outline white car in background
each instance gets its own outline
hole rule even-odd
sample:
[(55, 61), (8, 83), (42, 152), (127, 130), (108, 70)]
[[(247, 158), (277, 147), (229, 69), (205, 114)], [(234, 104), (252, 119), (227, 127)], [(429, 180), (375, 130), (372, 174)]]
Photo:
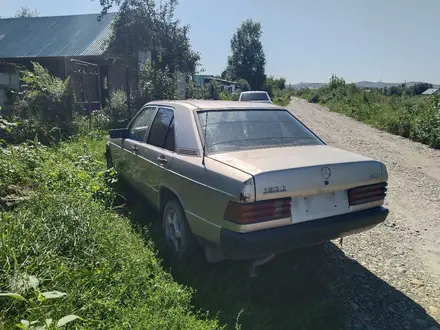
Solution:
[(273, 103), (270, 97), (267, 92), (263, 91), (247, 91), (241, 93), (239, 99), (239, 101), (255, 102), (266, 103)]

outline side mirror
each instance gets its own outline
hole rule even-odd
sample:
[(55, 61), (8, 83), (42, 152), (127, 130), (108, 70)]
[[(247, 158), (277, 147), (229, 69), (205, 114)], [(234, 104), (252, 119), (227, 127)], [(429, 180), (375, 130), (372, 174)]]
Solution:
[(114, 139), (118, 138), (125, 139), (129, 137), (129, 130), (125, 128), (121, 128), (123, 129), (113, 129), (109, 131), (110, 138), (114, 138)]

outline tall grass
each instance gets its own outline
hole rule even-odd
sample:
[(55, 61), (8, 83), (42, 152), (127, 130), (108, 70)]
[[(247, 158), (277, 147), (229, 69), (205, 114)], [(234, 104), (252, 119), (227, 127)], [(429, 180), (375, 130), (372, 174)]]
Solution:
[[(219, 328), (216, 320), (208, 319), (206, 315), (194, 310), (191, 305), (192, 293), (190, 289), (176, 283), (170, 275), (163, 270), (152, 243), (143, 239), (141, 233), (135, 231), (128, 220), (112, 211), (111, 207), (115, 196), (111, 186), (116, 179), (112, 171), (106, 171), (103, 159), (104, 138), (98, 135), (73, 139), (53, 148), (44, 147), (36, 143), (0, 149), (0, 195), (2, 202), (0, 217), (0, 286), (0, 328), (11, 329), (16, 327), (29, 328), (43, 325), (48, 329), (55, 328), (58, 321), (73, 321), (68, 325), (72, 329), (210, 329)], [(20, 204), (14, 205), (11, 201), (24, 199)], [(4, 296), (5, 291), (16, 295)]]

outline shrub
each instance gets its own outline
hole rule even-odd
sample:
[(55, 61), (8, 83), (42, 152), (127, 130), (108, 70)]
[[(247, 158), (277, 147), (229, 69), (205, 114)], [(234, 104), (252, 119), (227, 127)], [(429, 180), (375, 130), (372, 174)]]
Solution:
[(140, 78), (137, 99), (138, 103), (143, 105), (148, 102), (155, 100), (171, 100), (176, 98), (176, 79), (175, 75), (170, 72), (167, 68), (163, 70), (155, 68), (148, 60), (140, 72)]
[(309, 102), (314, 103), (319, 103), (319, 98), (318, 94), (311, 94), (309, 98), (308, 99)]
[(265, 79), (264, 86), (264, 90), (267, 91), (267, 92), (271, 98), (273, 98), (278, 87), (274, 77), (268, 77)]
[[(108, 119), (110, 127), (124, 127), (128, 122), (132, 118), (128, 109), (127, 98), (126, 92), (121, 89), (117, 90), (113, 90), (110, 95), (109, 99), (107, 101), (107, 105), (104, 109), (103, 113)], [(101, 113), (97, 113), (94, 115), (101, 115)]]
[(21, 72), (22, 86), (23, 90), (13, 106), (13, 117), (20, 119), (19, 122), (18, 134), (21, 140), (28, 139), (32, 139), (37, 135), (39, 140), (45, 143), (53, 141), (59, 141), (62, 137), (72, 134), (72, 127), (71, 123), (72, 115), (72, 95), (70, 95), (68, 87), (68, 79), (64, 80), (50, 75), (48, 71), (39, 64), (33, 62), (33, 72), (25, 70)]
[(223, 90), (220, 94), (220, 95), (219, 99), (221, 100), (232, 101), (232, 94), (224, 91)]
[[(12, 122), (1, 116), (0, 117), (0, 146), (1, 146), (7, 141), (11, 142), (15, 142), (14, 140), (16, 137), (17, 128), (18, 124), (14, 122)], [(0, 109), (1, 111), (1, 106)]]
[(231, 100), (236, 101), (240, 100), (239, 99), (240, 94), (239, 92), (235, 92), (231, 94)]
[(219, 83), (216, 81), (210, 80), (210, 82), (206, 85), (204, 86), (205, 98), (206, 99), (212, 99), (216, 100), (220, 99), (221, 88)]
[(190, 81), (188, 85), (186, 98), (189, 99), (203, 99), (205, 98), (204, 91), (202, 88), (199, 88), (195, 87), (195, 85), (193, 81)]

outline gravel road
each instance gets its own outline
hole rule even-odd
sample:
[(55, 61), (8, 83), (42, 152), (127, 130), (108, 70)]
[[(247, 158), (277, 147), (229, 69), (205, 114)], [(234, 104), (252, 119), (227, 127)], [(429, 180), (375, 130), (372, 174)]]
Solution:
[[(359, 276), (352, 280), (352, 286), (335, 284), (334, 292), (336, 298), (341, 295), (348, 297), (347, 306), (353, 314), (350, 320), (349, 328), (386, 329), (440, 329), (440, 152), (406, 139), (383, 132), (339, 114), (331, 112), (326, 108), (294, 97), (288, 109), (309, 127), (329, 145), (362, 154), (384, 162), (389, 172), (388, 192), (386, 204), (391, 213), (385, 223), (369, 231), (345, 238), (341, 249), (345, 255), (364, 267), (369, 274), (374, 274), (377, 280), (366, 282), (366, 276)], [(345, 290), (352, 290), (351, 294), (340, 294)], [(355, 276), (348, 269), (345, 276)]]

